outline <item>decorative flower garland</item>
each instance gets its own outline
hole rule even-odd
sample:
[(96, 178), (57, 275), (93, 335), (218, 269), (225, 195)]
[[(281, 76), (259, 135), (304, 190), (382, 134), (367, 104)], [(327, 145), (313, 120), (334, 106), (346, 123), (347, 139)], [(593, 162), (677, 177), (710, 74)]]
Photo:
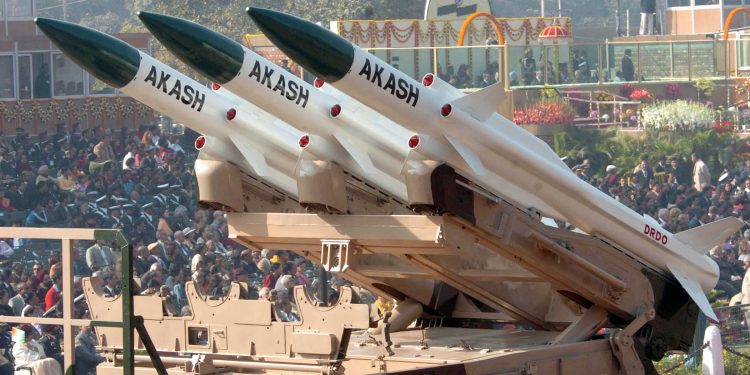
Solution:
[(89, 117), (97, 120), (101, 118), (101, 111), (99, 107), (97, 102), (92, 98), (88, 97), (85, 101), (84, 100), (83, 107), (86, 111), (88, 113)]
[(21, 113), (21, 119), (23, 123), (28, 123), (33, 121), (34, 119), (35, 114), (39, 113), (40, 111), (40, 107), (37, 101), (32, 101), (31, 103), (31, 107), (25, 110)]
[(116, 119), (120, 110), (119, 105), (120, 101), (119, 103), (120, 97), (113, 98), (115, 99), (110, 98), (106, 100), (104, 104), (106, 117), (111, 120)]
[[(421, 35), (420, 28), (420, 24), (417, 20), (413, 24), (412, 29), (415, 30), (418, 37), (416, 38), (415, 39), (415, 48), (419, 48), (420, 44), (420, 39), (422, 39), (418, 36)], [(414, 54), (414, 69), (415, 75), (416, 77), (420, 77), (420, 72), (419, 65), (420, 59), (420, 55), (418, 52)]]
[(20, 102), (16, 102), (10, 109), (6, 109), (4, 112), (5, 120), (9, 122), (12, 122), (16, 120), (18, 116), (19, 112), (19, 110), (18, 106)]
[(747, 94), (750, 94), (750, 77), (737, 81), (735, 89), (737, 95), (740, 96)]
[(129, 98), (116, 97), (114, 98), (89, 98), (79, 101), (71, 99), (65, 101), (53, 100), (47, 102), (37, 101), (17, 101), (12, 104), (0, 102), (0, 118), (8, 122), (21, 121), (21, 126), (33, 122), (36, 116), (41, 124), (48, 124), (54, 120), (66, 122), (70, 119), (76, 121), (82, 121), (88, 117), (92, 120), (100, 120), (104, 118), (113, 119), (119, 116), (125, 120), (135, 115), (145, 119), (151, 114), (151, 108)]
[(119, 103), (118, 108), (120, 115), (121, 118), (125, 119), (129, 119), (133, 113), (133, 103), (132, 105), (133, 100), (131, 99), (127, 99), (119, 98), (118, 96)]
[(75, 103), (72, 99), (70, 99), (66, 101), (64, 106), (65, 110), (66, 116), (74, 118), (76, 117), (77, 107)]
[[(457, 43), (461, 28), (457, 28), (449, 21), (428, 21), (426, 29), (421, 27), (423, 21), (414, 21), (404, 28), (397, 27), (398, 21), (360, 21), (351, 23), (348, 30), (345, 24), (339, 22), (339, 34), (343, 37), (358, 45), (374, 48), (385, 44), (389, 46), (394, 38), (399, 43), (406, 43), (413, 38), (417, 42), (425, 43), (429, 41), (430, 47), (439, 46), (451, 46)], [(519, 26), (514, 28), (509, 20), (501, 18), (497, 20), (506, 39), (515, 42), (522, 41), (526, 44), (538, 40), (540, 32), (545, 29), (551, 21), (545, 18), (536, 18), (532, 25), (532, 19), (524, 19)], [(491, 20), (485, 20), (481, 27), (474, 27), (472, 22), (467, 31), (467, 37), (474, 40), (485, 40), (488, 35), (486, 31), (495, 32)], [(570, 32), (572, 24), (570, 19), (566, 19), (561, 26)], [(437, 24), (442, 23), (442, 28)]]
[(139, 102), (135, 101), (133, 101), (133, 105), (138, 107), (137, 108), (136, 112), (138, 113), (139, 118), (144, 118), (148, 117), (151, 111), (151, 108)]
[(34, 114), (31, 108), (26, 108), (20, 100), (15, 104), (18, 108), (18, 116), (17, 114), (18, 119), (25, 123), (32, 121), (33, 119)]
[(59, 121), (63, 121), (67, 120), (66, 116), (59, 102), (53, 99), (52, 103), (51, 101), (47, 110), (50, 114), (50, 115), (54, 115), (58, 122)]
[(68, 100), (66, 103), (67, 110), (69, 115), (76, 121), (81, 121), (86, 118), (87, 114), (85, 102), (79, 106), (74, 100)]
[(44, 106), (40, 106), (40, 107), (37, 113), (39, 118), (42, 123), (46, 123), (50, 122), (54, 114), (51, 108), (52, 108), (52, 103), (55, 103), (51, 101), (48, 105)]

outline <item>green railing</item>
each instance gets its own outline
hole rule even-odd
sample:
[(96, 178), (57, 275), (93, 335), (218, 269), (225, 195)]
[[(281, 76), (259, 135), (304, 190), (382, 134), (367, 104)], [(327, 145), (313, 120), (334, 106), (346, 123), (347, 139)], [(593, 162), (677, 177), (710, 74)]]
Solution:
[[(634, 71), (632, 81), (637, 82), (669, 82), (692, 81), (698, 78), (726, 79), (726, 46), (724, 41), (706, 39), (702, 40), (616, 42), (581, 44), (548, 42), (542, 45), (530, 46), (417, 47), (413, 48), (369, 48), (370, 52), (418, 80), (428, 73), (437, 72), (448, 80), (452, 77), (458, 77), (456, 86), (465, 89), (482, 88), (483, 73), (488, 73), (490, 81), (498, 80), (513, 88), (552, 85), (562, 85), (567, 86), (616, 83), (621, 84), (627, 78), (622, 75), (622, 63), (625, 52), (629, 49)], [(749, 41), (732, 41), (728, 43), (733, 61), (729, 64), (730, 76), (735, 77), (740, 66), (740, 74), (744, 63), (750, 71), (750, 46)], [(534, 63), (523, 60), (529, 51)]]
[(130, 246), (120, 230), (105, 230), (61, 228), (36, 228), (0, 227), (0, 238), (22, 238), (34, 241), (56, 239), (61, 241), (62, 269), (62, 318), (21, 317), (11, 316), (0, 316), (0, 323), (59, 325), (63, 326), (64, 370), (65, 375), (74, 374), (73, 367), (75, 363), (75, 344), (73, 332), (73, 326), (96, 326), (119, 327), (123, 329), (123, 363), (123, 375), (133, 375), (133, 351), (127, 349), (133, 347), (134, 339), (133, 331), (136, 327), (138, 322), (137, 318), (133, 316), (133, 304), (131, 282), (122, 282), (122, 321), (103, 321), (84, 319), (74, 319), (73, 314), (74, 298), (73, 293), (69, 292), (74, 290), (73, 283), (73, 254), (75, 241), (105, 241), (120, 250), (120, 258), (121, 280), (132, 280), (132, 252)]

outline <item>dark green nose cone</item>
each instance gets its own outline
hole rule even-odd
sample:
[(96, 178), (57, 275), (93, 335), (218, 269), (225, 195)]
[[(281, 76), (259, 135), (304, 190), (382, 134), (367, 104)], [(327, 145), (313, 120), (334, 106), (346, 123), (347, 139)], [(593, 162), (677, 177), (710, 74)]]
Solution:
[(63, 53), (80, 66), (100, 80), (116, 88), (120, 88), (128, 84), (137, 74), (141, 59), (138, 50), (123, 41), (101, 32), (78, 25), (58, 20), (43, 18), (36, 18), (35, 23), (44, 33)]
[(266, 9), (250, 7), (246, 11), (258, 26), (273, 43), (293, 60), (326, 82), (335, 82), (345, 76), (350, 70), (354, 57), (354, 47), (350, 42), (328, 30), (306, 20), (290, 15)]
[(170, 16), (140, 11), (137, 15), (151, 33), (168, 49), (178, 58), (216, 83), (223, 84), (233, 79), (240, 71), (244, 58), (244, 52), (241, 45), (229, 38), (221, 34), (197, 24), (186, 20)]

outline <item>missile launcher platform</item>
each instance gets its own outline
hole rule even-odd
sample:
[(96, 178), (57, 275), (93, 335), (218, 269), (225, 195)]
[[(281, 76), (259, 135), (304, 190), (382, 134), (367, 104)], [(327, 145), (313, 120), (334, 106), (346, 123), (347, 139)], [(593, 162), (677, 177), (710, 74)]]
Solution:
[[(394, 199), (329, 164), (319, 174), (300, 181), (300, 200), (290, 197), (226, 162), (198, 159), (196, 167), (201, 203), (228, 210), (230, 238), (253, 249), (288, 249), (380, 296), (397, 300), (396, 308), (385, 317), (377, 317), (368, 305), (358, 303), (357, 293), (347, 286), (334, 306), (320, 306), (306, 289), (298, 285), (293, 292), (301, 321), (283, 322), (276, 308), (269, 301), (240, 299), (240, 285), (235, 283), (229, 295), (218, 301), (201, 296), (191, 282), (186, 285), (192, 317), (169, 317), (157, 296), (134, 296), (134, 315), (143, 317), (144, 325), (168, 372), (190, 374), (236, 373), (339, 374), (400, 373), (409, 374), (578, 374), (584, 371), (600, 374), (641, 374), (652, 371), (651, 360), (658, 360), (669, 350), (688, 350), (699, 310), (680, 287), (599, 238), (545, 225), (534, 209), (522, 210), (474, 186), (443, 164), (413, 178), (430, 180), (432, 205), (421, 205), (418, 210)], [(94, 320), (116, 320), (123, 315), (116, 297), (104, 297), (100, 280), (84, 279), (85, 294)], [(95, 328), (107, 361), (96, 369), (101, 374), (122, 374), (122, 332), (116, 328)], [(319, 186), (345, 186), (346, 213), (325, 203), (341, 199), (334, 190), (321, 190)], [(135, 355), (135, 373), (157, 372), (149, 356)], [(144, 349), (144, 343), (136, 338), (137, 349)]]
[[(704, 293), (715, 285), (719, 267), (701, 251), (739, 228), (742, 221), (730, 218), (679, 234), (663, 233), (655, 220), (635, 213), (574, 176), (549, 147), (495, 113), (495, 102), (505, 91), (497, 84), (467, 96), (430, 74), (421, 83), (310, 22), (268, 10), (249, 8), (247, 13), (291, 58), (318, 76), (315, 88), (263, 60), (228, 38), (184, 20), (143, 12), (139, 16), (160, 41), (191, 66), (215, 81), (210, 93), (194, 80), (108, 35), (63, 21), (38, 18), (35, 23), (67, 56), (103, 81), (202, 133), (195, 145), (201, 152), (195, 166), (199, 202), (228, 212), (230, 238), (250, 248), (290, 250), (378, 296), (397, 301), (394, 309), (379, 317), (351, 287), (343, 287), (337, 303), (324, 305), (326, 287), (316, 299), (313, 291), (298, 286), (292, 295), (300, 321), (284, 322), (281, 307), (264, 300), (243, 300), (242, 286), (234, 283), (228, 295), (216, 300), (201, 295), (192, 283), (185, 284), (192, 316), (172, 316), (161, 297), (131, 295), (129, 285), (121, 296), (106, 297), (99, 278), (84, 279), (84, 294), (95, 324), (98, 341), (107, 361), (96, 367), (100, 375), (256, 373), (301, 374), (642, 374), (655, 372), (651, 361), (661, 359), (667, 351), (689, 349), (700, 313), (716, 318)], [(589, 233), (570, 230), (542, 213), (567, 220)], [(123, 258), (124, 279), (130, 279), (129, 255)], [(157, 90), (156, 75), (173, 88)], [(350, 114), (335, 102), (340, 99), (355, 109)], [(324, 81), (342, 92), (320, 90)], [(261, 95), (248, 88), (258, 84)], [(332, 130), (334, 118), (343, 121)]]

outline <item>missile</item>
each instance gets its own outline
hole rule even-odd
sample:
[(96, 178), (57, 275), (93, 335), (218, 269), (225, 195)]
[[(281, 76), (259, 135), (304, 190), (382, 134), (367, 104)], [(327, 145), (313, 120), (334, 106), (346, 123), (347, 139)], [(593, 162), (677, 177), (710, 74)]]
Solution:
[(317, 144), (328, 143), (327, 149), (331, 150), (326, 159), (337, 163), (352, 173), (372, 183), (402, 201), (408, 200), (402, 169), (403, 161), (382, 150), (383, 145), (363, 140), (357, 129), (363, 127), (364, 121), (350, 122), (345, 126), (336, 126), (335, 118), (339, 115), (341, 107), (335, 99), (318, 91), (308, 83), (223, 35), (192, 22), (174, 17), (146, 12), (139, 12), (139, 18), (157, 39), (176, 56), (217, 84), (222, 92), (226, 90), (305, 132), (309, 138), (309, 152), (314, 153), (312, 149)]
[[(418, 167), (421, 160), (435, 156), (445, 157), (449, 164), (464, 170), (472, 170), (463, 158), (444, 143), (429, 141), (427, 136), (416, 137), (412, 131), (406, 129), (352, 98), (317, 79), (313, 85), (275, 65), (261, 56), (219, 33), (184, 19), (141, 11), (138, 15), (150, 31), (171, 51), (180, 59), (215, 82), (213, 86), (218, 92), (225, 93), (229, 91), (288, 122), (302, 129), (341, 145), (364, 171), (382, 170), (393, 179), (403, 180), (403, 175)], [(507, 180), (495, 174), (487, 174), (482, 178), (497, 186), (504, 186), (506, 191), (515, 191), (510, 197), (518, 202), (531, 203), (534, 207), (559, 217), (556, 211), (535, 197), (514, 186)], [(382, 186), (383, 178), (372, 178), (372, 181)], [(411, 146), (403, 139), (414, 138)], [(469, 171), (468, 177), (475, 176)], [(300, 94), (304, 99), (299, 102)]]
[(198, 149), (216, 160), (227, 160), (239, 166), (245, 171), (260, 177), (293, 197), (297, 197), (297, 188), (293, 173), (301, 150), (297, 148), (283, 148), (303, 137), (300, 132), (288, 125), (273, 123), (273, 131), (264, 123), (252, 121), (260, 115), (252, 115), (236, 109), (238, 102), (224, 97), (211, 91), (204, 86), (118, 39), (103, 33), (77, 25), (52, 19), (36, 18), (36, 24), (64, 53), (94, 76), (158, 111), (166, 114), (205, 136)]
[[(252, 171), (254, 168), (232, 142), (208, 135), (199, 135), (194, 142), (194, 148), (200, 151), (199, 158), (212, 160), (229, 161), (244, 171)], [(273, 170), (269, 170), (269, 175), (262, 178), (271, 183), (277, 188), (293, 197), (297, 197), (297, 187), (296, 180), (292, 177), (286, 174)]]
[[(546, 144), (495, 112), (495, 104), (504, 92), (498, 84), (468, 95), (460, 96), (429, 88), (330, 31), (294, 16), (270, 10), (250, 7), (247, 12), (269, 39), (291, 58), (306, 69), (337, 88), (411, 130), (435, 138), (450, 138), (470, 151), (481, 149), (476, 155), (485, 167), (506, 178), (517, 186), (538, 197), (564, 216), (571, 223), (592, 235), (599, 237), (679, 283), (708, 317), (717, 319), (704, 293), (714, 287), (718, 281), (719, 267), (706, 253), (711, 247), (742, 227), (742, 222), (736, 218), (728, 218), (675, 234), (669, 233), (652, 218), (640, 215), (575, 176)], [(502, 195), (502, 186), (488, 187)]]

